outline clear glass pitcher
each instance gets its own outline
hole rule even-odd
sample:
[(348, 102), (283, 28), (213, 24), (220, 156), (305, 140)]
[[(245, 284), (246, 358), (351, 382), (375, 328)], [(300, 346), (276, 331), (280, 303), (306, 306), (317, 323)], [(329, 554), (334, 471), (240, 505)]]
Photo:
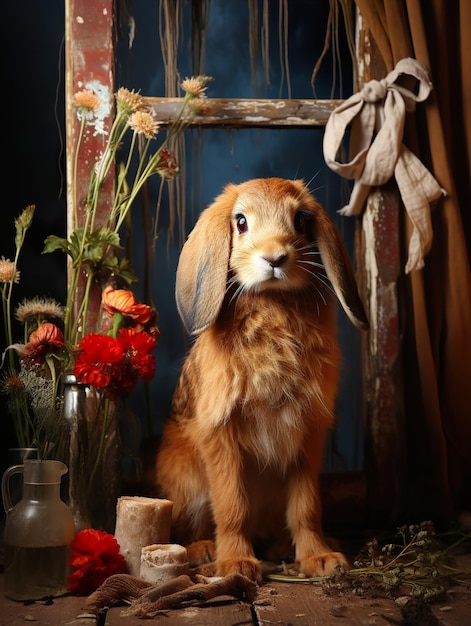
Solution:
[[(33, 600), (65, 594), (67, 588), (67, 578), (70, 573), (69, 559), (71, 543), (75, 535), (75, 528), (72, 515), (68, 507), (60, 498), (61, 477), (69, 470), (63, 462), (52, 460), (25, 460), (23, 464), (10, 467), (4, 473), (2, 479), (2, 494), (4, 507), (7, 514), (5, 526), (4, 587), (5, 595), (11, 599), (20, 601)], [(12, 503), (10, 484), (11, 478), (19, 474), (23, 474), (23, 497), (16, 505)]]

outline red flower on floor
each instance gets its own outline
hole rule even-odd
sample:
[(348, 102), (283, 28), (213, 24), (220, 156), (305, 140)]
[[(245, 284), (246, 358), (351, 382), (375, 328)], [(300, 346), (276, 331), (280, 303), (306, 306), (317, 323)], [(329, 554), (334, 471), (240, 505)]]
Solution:
[(68, 577), (68, 591), (78, 595), (88, 595), (93, 592), (111, 575), (124, 573), (126, 569), (125, 559), (119, 552), (119, 545), (114, 536), (106, 532), (92, 529), (85, 529), (78, 533), (71, 545), (72, 554), (69, 559), (70, 564), (76, 569), (72, 575)]

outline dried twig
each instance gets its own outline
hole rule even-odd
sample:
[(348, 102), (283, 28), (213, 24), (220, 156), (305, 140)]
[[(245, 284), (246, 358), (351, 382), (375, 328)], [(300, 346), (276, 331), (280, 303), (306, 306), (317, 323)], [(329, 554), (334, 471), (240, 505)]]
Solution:
[[(356, 559), (352, 569), (339, 575), (325, 579), (323, 585), (325, 590), (335, 592), (341, 589), (345, 591), (345, 586), (352, 588), (354, 593), (361, 594), (384, 592), (389, 598), (404, 594), (427, 602), (442, 599), (450, 584), (455, 583), (460, 579), (469, 578), (471, 572), (458, 569), (453, 566), (452, 556), (458, 547), (468, 545), (471, 540), (471, 533), (458, 531), (436, 535), (432, 522), (426, 521), (419, 524), (404, 525), (398, 528), (397, 536), (399, 541), (381, 546), (376, 538), (368, 542)], [(451, 545), (442, 540), (454, 538)]]

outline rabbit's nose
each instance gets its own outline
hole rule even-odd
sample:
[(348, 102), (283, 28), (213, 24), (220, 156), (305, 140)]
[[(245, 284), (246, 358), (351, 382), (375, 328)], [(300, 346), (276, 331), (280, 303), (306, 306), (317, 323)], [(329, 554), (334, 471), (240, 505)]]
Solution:
[(280, 254), (278, 255), (264, 255), (262, 258), (273, 268), (280, 267), (288, 256), (287, 254)]

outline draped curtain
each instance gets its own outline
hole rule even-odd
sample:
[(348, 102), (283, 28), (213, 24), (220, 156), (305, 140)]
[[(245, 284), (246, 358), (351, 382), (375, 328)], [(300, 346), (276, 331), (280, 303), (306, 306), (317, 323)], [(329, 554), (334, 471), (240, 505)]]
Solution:
[[(408, 57), (415, 58), (428, 68), (433, 86), (431, 94), (406, 123), (404, 142), (424, 163), (448, 194), (435, 203), (432, 211), (433, 245), (425, 260), (425, 268), (404, 275), (399, 286), (403, 304), (402, 325), (402, 344), (406, 423), (404, 441), (406, 467), (400, 487), (400, 514), (407, 520), (429, 518), (446, 522), (465, 511), (471, 511), (471, 275), (469, 262), (471, 245), (471, 1), (462, 0), (355, 0), (364, 21), (375, 40), (388, 72), (392, 71), (399, 60)], [(407, 250), (412, 226), (405, 215), (401, 235), (401, 248)]]

